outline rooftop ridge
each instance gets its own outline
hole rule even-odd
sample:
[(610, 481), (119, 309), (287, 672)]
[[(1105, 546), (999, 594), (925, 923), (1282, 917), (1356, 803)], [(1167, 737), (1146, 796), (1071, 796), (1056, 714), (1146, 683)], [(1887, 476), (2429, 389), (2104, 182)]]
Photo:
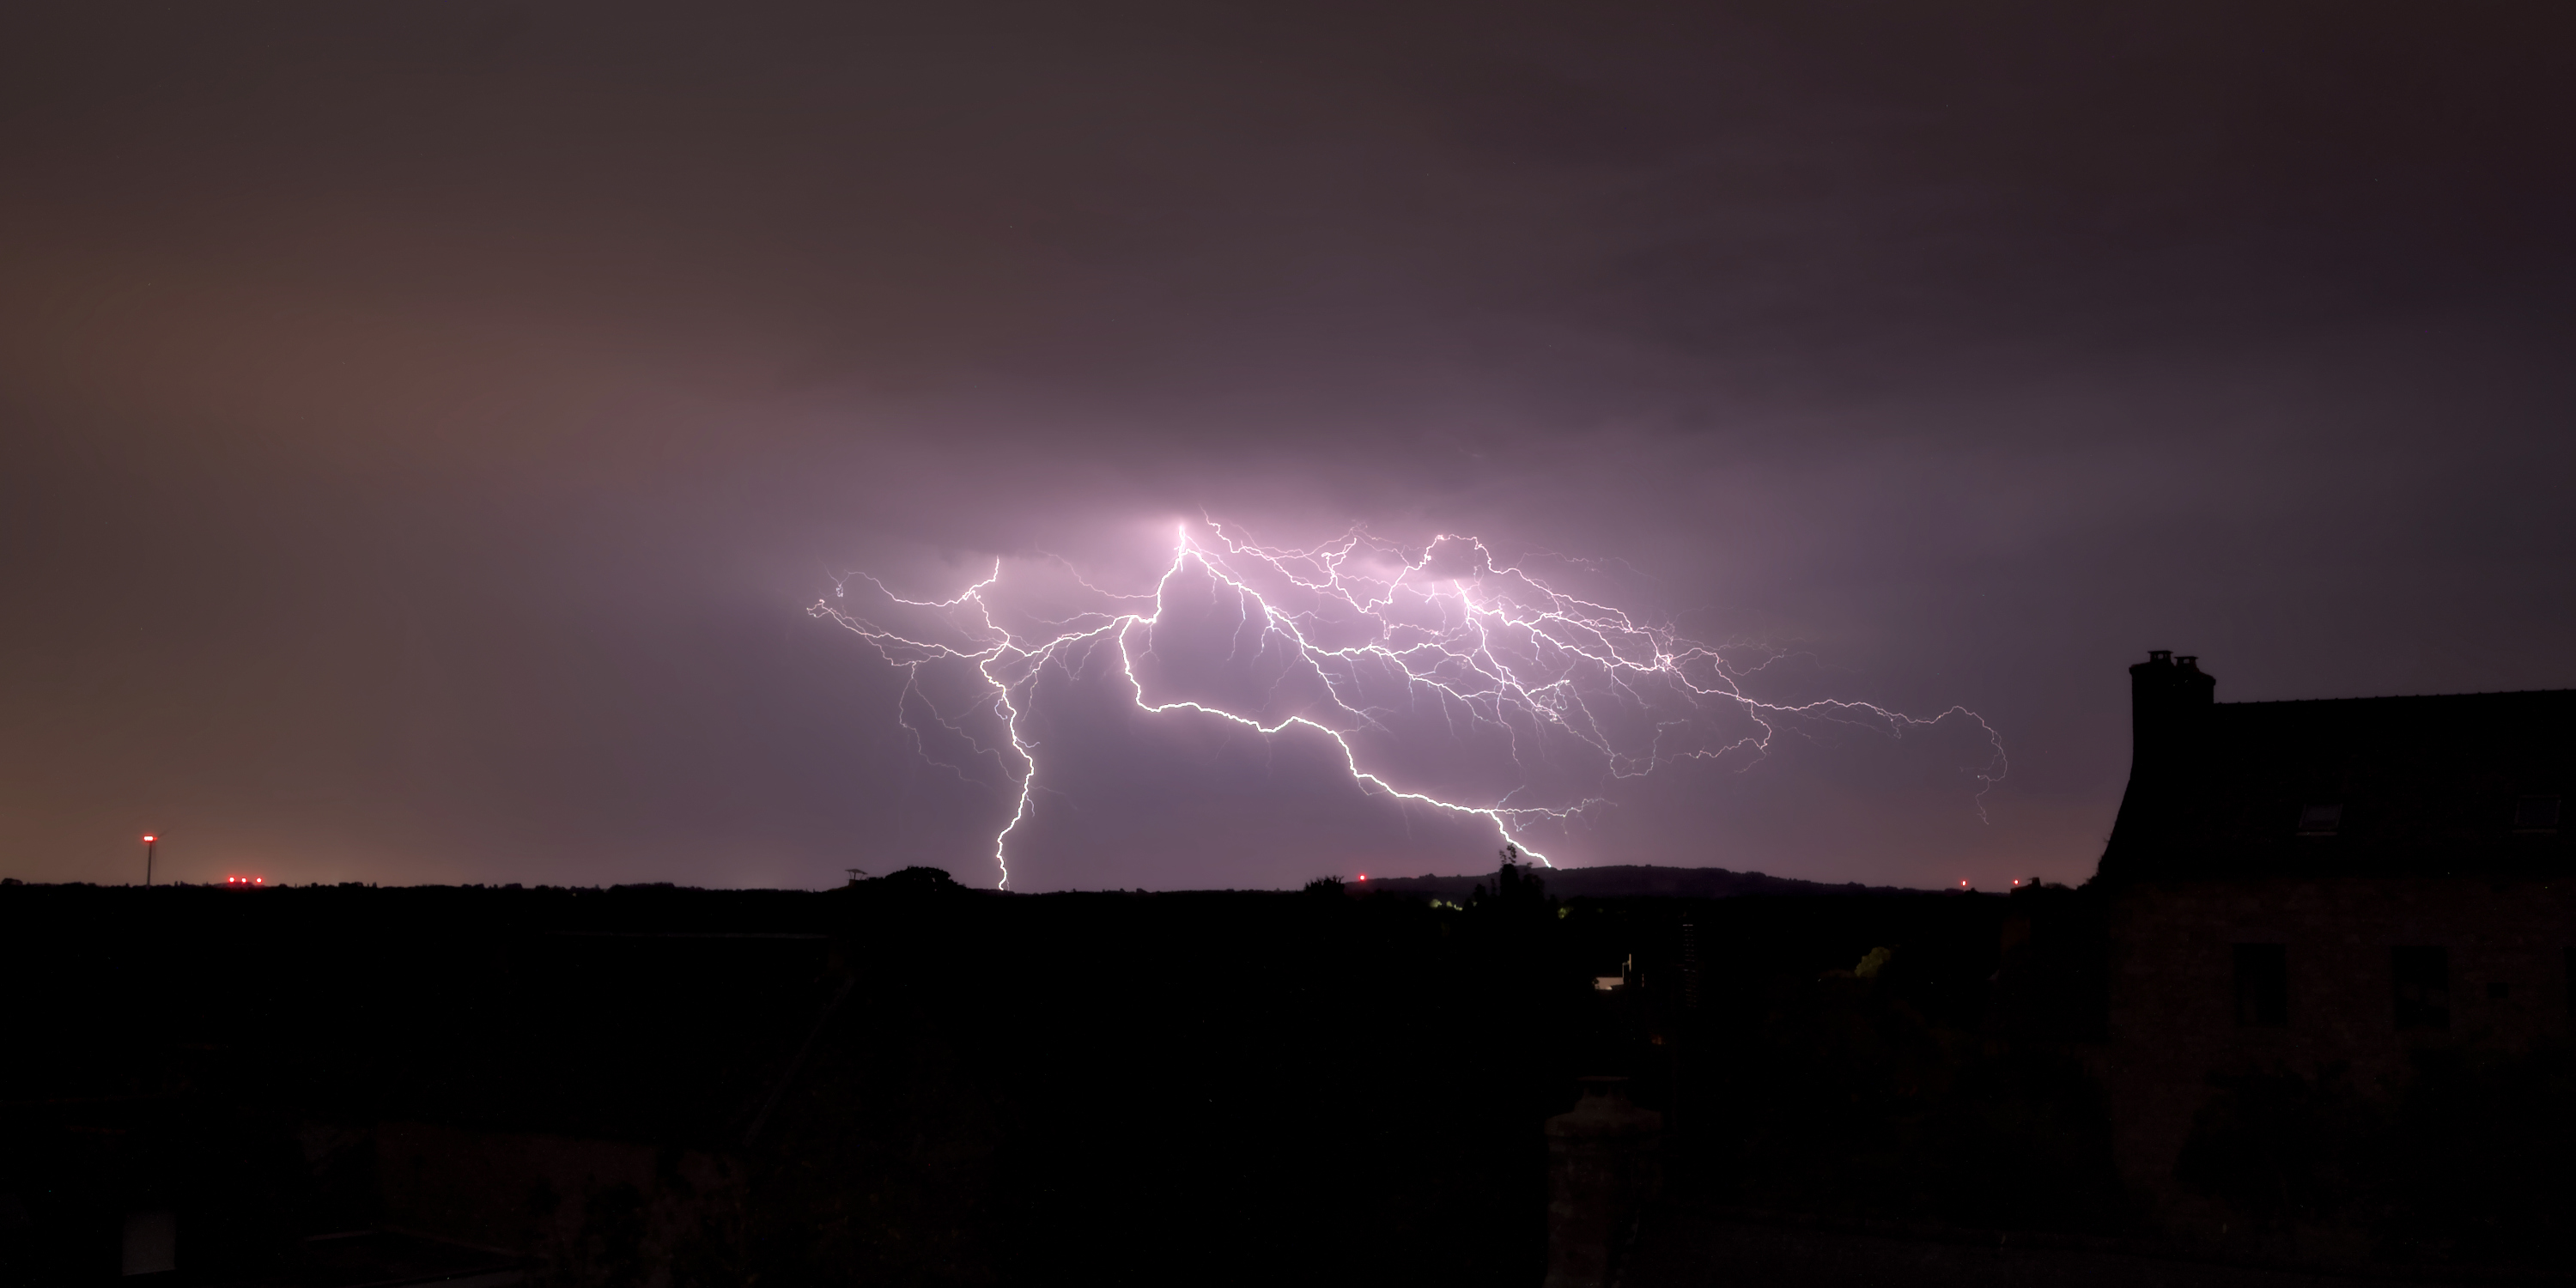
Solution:
[(2430, 701), (2464, 698), (2561, 696), (2576, 697), (2576, 687), (2563, 688), (2479, 691), (2420, 694), (2395, 694), (2322, 698), (2253, 700), (2214, 703), (2213, 706), (2238, 708), (2266, 706), (2315, 705), (2343, 703)]

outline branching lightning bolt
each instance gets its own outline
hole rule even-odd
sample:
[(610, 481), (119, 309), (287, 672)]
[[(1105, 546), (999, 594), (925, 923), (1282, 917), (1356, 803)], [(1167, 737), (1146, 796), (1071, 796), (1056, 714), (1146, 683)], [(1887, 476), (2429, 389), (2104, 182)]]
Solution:
[[(1415, 551), (1356, 529), (1311, 549), (1261, 546), (1212, 521), (1177, 525), (1171, 558), (1150, 591), (1120, 594), (1096, 587), (1064, 560), (1046, 557), (1095, 602), (1060, 618), (1018, 617), (996, 604), (1005, 562), (949, 599), (906, 599), (869, 574), (853, 574), (809, 611), (855, 633), (906, 675), (897, 717), (926, 761), (971, 780), (968, 769), (931, 754), (915, 710), (1000, 770), (1013, 810), (992, 841), (998, 888), (1009, 888), (1011, 840), (1034, 812), (1043, 749), (1026, 732), (1041, 676), (1051, 668), (1074, 677), (1106, 649), (1137, 710), (1154, 716), (1188, 711), (1273, 737), (1299, 726), (1332, 739), (1360, 790), (1492, 824), (1498, 839), (1547, 864), (1525, 833), (1608, 804), (1607, 787), (1682, 760), (1758, 760), (1785, 729), (1816, 738), (1839, 727), (1898, 737), (1957, 716), (1974, 724), (1990, 756), (1968, 770), (1982, 799), (2008, 769), (1999, 736), (1980, 716), (1957, 706), (1928, 721), (1865, 702), (1768, 703), (1747, 694), (1738, 683), (1773, 660), (1765, 653), (1749, 665), (1623, 611), (1555, 590), (1525, 569), (1501, 564), (1476, 537), (1444, 535)], [(1176, 598), (1189, 578), (1205, 578), (1210, 612), (1231, 596), (1236, 614), (1227, 663), (1245, 677), (1269, 676), (1257, 702), (1154, 692), (1155, 636), (1188, 606)], [(1520, 781), (1486, 798), (1402, 786), (1365, 762), (1403, 736), (1390, 722), (1428, 723), (1435, 713), (1451, 740), (1499, 742)], [(923, 684), (925, 667), (964, 669), (1003, 735), (989, 746), (965, 727), (972, 712), (943, 713)], [(888, 613), (920, 618), (934, 630), (901, 632), (838, 603), (863, 582)]]

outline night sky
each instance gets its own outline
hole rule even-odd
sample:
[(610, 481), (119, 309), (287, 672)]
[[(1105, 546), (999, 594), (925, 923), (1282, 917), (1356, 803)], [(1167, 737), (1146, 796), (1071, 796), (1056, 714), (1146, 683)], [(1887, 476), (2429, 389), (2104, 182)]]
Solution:
[[(1150, 590), (1182, 521), (1213, 517), (1270, 546), (1314, 546), (1358, 526), (1404, 548), (1465, 532), (1573, 592), (1766, 666), (1743, 681), (1760, 698), (1982, 716), (2010, 758), (2000, 785), (1956, 718), (1895, 737), (1857, 726), (1787, 732), (1759, 759), (1678, 762), (1597, 785), (1606, 803), (1530, 839), (1559, 863), (1664, 863), (1923, 886), (2090, 874), (2127, 772), (2126, 666), (2152, 647), (2200, 654), (2224, 701), (2576, 686), (2576, 144), (2576, 10), (2544, 4), (1819, 4), (1736, 5), (10, 5), (0, 34), (0, 873), (30, 880), (139, 881), (141, 831), (162, 833), (161, 879), (817, 886), (919, 862), (985, 885), (1012, 801), (1005, 757), (930, 764), (898, 719), (906, 675), (810, 606), (862, 569), (906, 597), (947, 599), (993, 570)], [(1494, 830), (1360, 792), (1310, 730), (1262, 737), (1210, 717), (1148, 716), (1097, 670), (1065, 673), (1046, 705), (1037, 811), (1013, 840), (1014, 888), (1217, 887), (1490, 867)], [(1490, 789), (1473, 752), (1421, 735), (1380, 748), (1388, 778)]]

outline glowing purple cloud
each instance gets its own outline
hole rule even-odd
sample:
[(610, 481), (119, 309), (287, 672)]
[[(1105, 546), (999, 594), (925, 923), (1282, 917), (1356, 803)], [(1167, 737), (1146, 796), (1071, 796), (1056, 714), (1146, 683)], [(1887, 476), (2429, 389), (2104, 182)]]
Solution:
[[(1986, 789), (2002, 779), (2007, 764), (1996, 732), (1963, 707), (1926, 721), (1865, 702), (1763, 703), (1739, 684), (1758, 669), (1616, 609), (1559, 592), (1521, 568), (1500, 564), (1476, 537), (1443, 534), (1416, 552), (1357, 529), (1312, 549), (1262, 547), (1211, 521), (1177, 525), (1171, 559), (1150, 591), (1123, 594), (1096, 587), (1061, 559), (1026, 560), (1025, 590), (1005, 590), (1005, 563), (948, 600), (905, 599), (868, 574), (854, 574), (810, 610), (856, 633), (907, 675), (897, 716), (926, 760), (969, 778), (968, 767), (936, 759), (912, 718), (917, 710), (998, 770), (1014, 808), (993, 839), (999, 887), (1008, 889), (1010, 838), (1031, 817), (1042, 752), (1023, 730), (1046, 672), (1099, 679), (1113, 668), (1140, 713), (1196, 712), (1272, 736), (1299, 725), (1333, 739), (1361, 790), (1492, 823), (1498, 838), (1546, 864), (1525, 833), (1609, 803), (1613, 786), (1681, 761), (1757, 760), (1784, 727), (1841, 725), (1897, 738), (1955, 713), (1976, 723), (1993, 755), (1973, 776)], [(974, 694), (968, 709), (949, 715), (934, 697), (934, 678)], [(862, 581), (883, 603), (868, 615), (838, 605)], [(987, 741), (966, 726), (984, 710), (1001, 737)], [(897, 614), (910, 620), (900, 630), (879, 621)], [(1396, 760), (1427, 761), (1428, 766), (1398, 771)]]

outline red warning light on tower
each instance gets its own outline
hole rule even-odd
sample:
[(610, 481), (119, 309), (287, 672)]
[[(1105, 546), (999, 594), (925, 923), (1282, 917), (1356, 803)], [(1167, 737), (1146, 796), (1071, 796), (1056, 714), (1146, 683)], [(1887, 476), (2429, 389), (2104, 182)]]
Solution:
[(264, 887), (264, 878), (256, 876), (228, 876), (226, 882), (227, 888), (249, 888)]

